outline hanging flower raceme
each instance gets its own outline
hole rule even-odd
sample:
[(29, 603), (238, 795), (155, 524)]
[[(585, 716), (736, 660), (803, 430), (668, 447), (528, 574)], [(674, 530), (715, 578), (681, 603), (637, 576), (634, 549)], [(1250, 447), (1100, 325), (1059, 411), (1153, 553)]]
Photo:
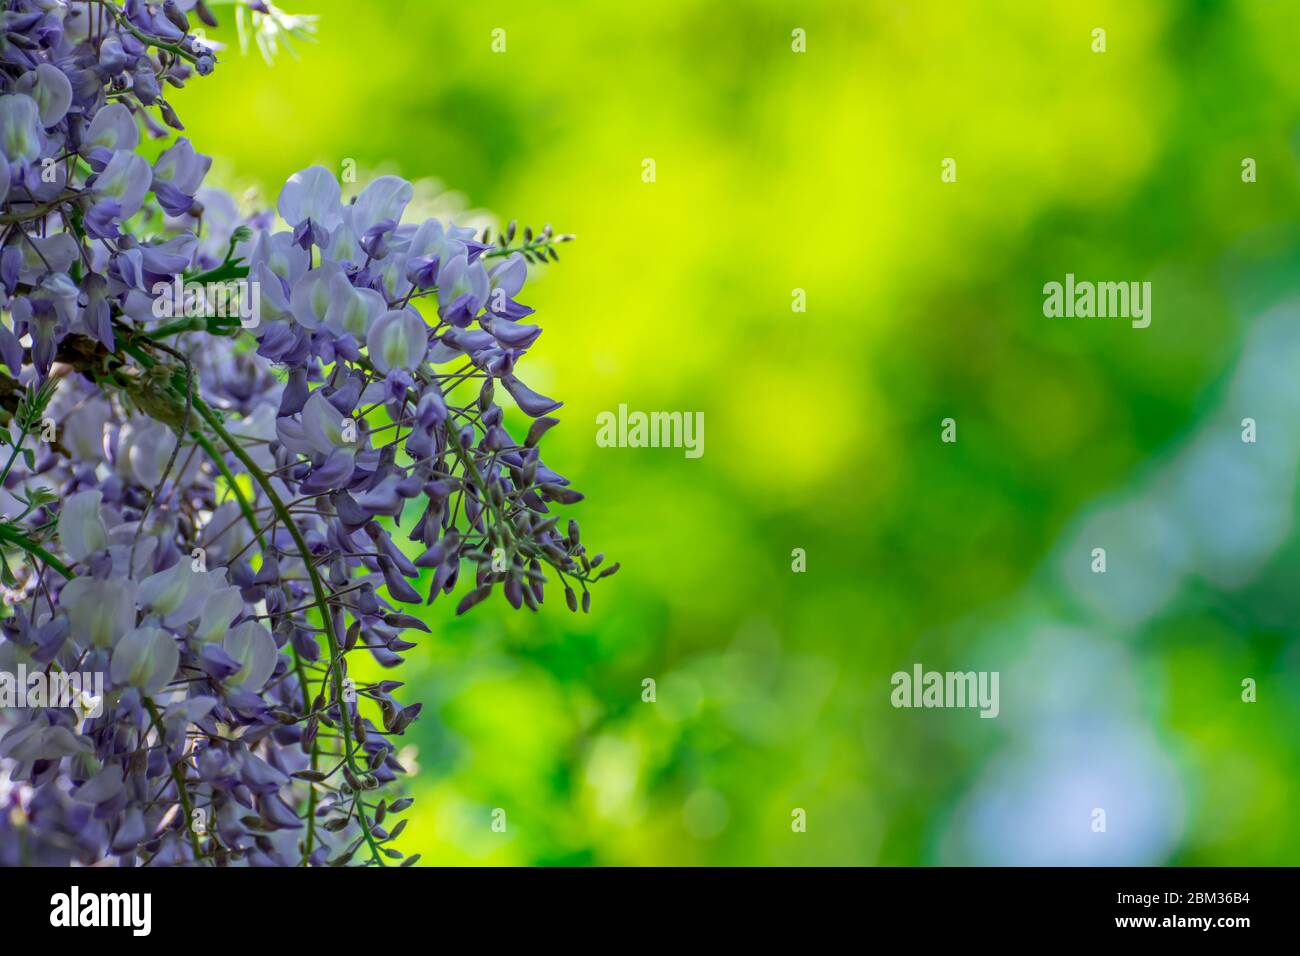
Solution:
[[(582, 498), (539, 454), (558, 402), (526, 386), (518, 367), (542, 331), (518, 299), (531, 262), (558, 258), (551, 229), (492, 237), (434, 220), (404, 222), (413, 187), (399, 177), (381, 176), (348, 200), (332, 173), (318, 166), (291, 175), (272, 213), (241, 214), (231, 197), (202, 184), (211, 161), (180, 137), (151, 164), (137, 153), (141, 128), (154, 136), (181, 125), (162, 92), (213, 70), (213, 52), (190, 33), (189, 14), (211, 22), (202, 2), (69, 3), (13, 0), (6, 7), (0, 90), (0, 287), (0, 570), (7, 608), (0, 622), (0, 864), (384, 864), (403, 857), (393, 845), (408, 801), (390, 790), (402, 771), (395, 749), (421, 706), (394, 698), (401, 681), (364, 682), (351, 677), (350, 656), (369, 653), (383, 668), (397, 667), (428, 630), (418, 609), (460, 588), (457, 614), (498, 594), (514, 608), (537, 609), (556, 580), (570, 609), (589, 607), (589, 583), (617, 569), (587, 552), (572, 519), (561, 530), (555, 508)], [(289, 16), (264, 4), (249, 4), (254, 26)], [(530, 422), (520, 436), (506, 418)]]

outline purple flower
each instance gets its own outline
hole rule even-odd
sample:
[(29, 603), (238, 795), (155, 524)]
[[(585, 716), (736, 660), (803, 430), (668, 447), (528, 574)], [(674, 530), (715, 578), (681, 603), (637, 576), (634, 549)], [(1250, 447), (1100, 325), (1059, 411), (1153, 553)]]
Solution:
[[(0, 773), (19, 787), (0, 792), (0, 863), (320, 865), (350, 861), (367, 834), (385, 842), (373, 799), (403, 772), (395, 747), (422, 707), (393, 699), (399, 681), (362, 679), (346, 658), (369, 653), (381, 667), (397, 667), (429, 626), (412, 610), (468, 581), (459, 611), (501, 594), (512, 608), (540, 608), (546, 565), (584, 587), (601, 573), (572, 528), (562, 536), (551, 508), (581, 497), (541, 461), (537, 443), (554, 419), (540, 419), (521, 443), (507, 430), (500, 391), (534, 417), (559, 406), (515, 378), (515, 368), (542, 330), (517, 298), (550, 230), (509, 256), (469, 229), (432, 219), (402, 223), (415, 191), (397, 176), (378, 177), (346, 204), (334, 174), (315, 166), (292, 175), (271, 210), (242, 215), (234, 198), (202, 184), (211, 161), (180, 137), (151, 164), (138, 153), (140, 123), (153, 137), (184, 126), (160, 92), (212, 71), (212, 53), (188, 31), (192, 0), (99, 6), (16, 0), (4, 12), (9, 83), (0, 98), (0, 198), (10, 222), (0, 253), (0, 360), (14, 454), (1, 483), (8, 615), (0, 622), (0, 664), (100, 676), (104, 686), (69, 703), (0, 715)], [(358, 709), (342, 682), (352, 678), (378, 710)], [(35, 440), (49, 418), (58, 423), (56, 442)], [(201, 830), (185, 807), (204, 809)], [(391, 818), (410, 802), (385, 803)]]
[(531, 417), (539, 417), (561, 407), (562, 403), (542, 395), (529, 388), (512, 374), (503, 377), (502, 382), (508, 392), (522, 410)]
[(53, 127), (63, 119), (71, 105), (73, 93), (71, 84), (66, 75), (57, 67), (49, 63), (39, 63), (34, 70), (23, 75), (15, 85), (15, 90), (32, 98), (38, 104), (40, 125), (46, 128)]
[(110, 200), (116, 204), (116, 214), (119, 219), (128, 219), (139, 210), (149, 189), (152, 175), (148, 162), (138, 154), (125, 150), (115, 151), (104, 169), (94, 180), (93, 188), (99, 202)]
[(162, 153), (154, 166), (151, 187), (160, 204), (170, 215), (179, 216), (188, 212), (211, 164), (211, 157), (197, 155), (188, 139), (182, 137), (171, 147)]

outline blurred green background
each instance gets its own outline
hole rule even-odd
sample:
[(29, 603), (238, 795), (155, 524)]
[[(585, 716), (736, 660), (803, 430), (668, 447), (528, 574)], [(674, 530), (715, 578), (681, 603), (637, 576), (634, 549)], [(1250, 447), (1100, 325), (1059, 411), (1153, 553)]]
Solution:
[[(283, 0), (292, 12), (320, 14), (319, 41), (273, 64), (227, 49), (216, 74), (174, 98), (197, 148), (217, 157), (214, 181), (272, 202), (287, 175), (314, 162), (372, 173), (419, 179), (430, 206), (577, 233), (560, 264), (536, 271), (523, 295), (547, 330), (526, 360), (528, 383), (567, 402), (545, 456), (589, 496), (577, 509), (588, 545), (623, 563), (584, 617), (567, 614), (557, 590), (536, 617), (494, 602), (457, 621), (441, 602), (399, 676), (425, 713), (409, 734), (416, 805), (401, 845), (427, 863), (570, 864), (1300, 863), (1300, 547), (1293, 533), (1300, 445), (1300, 231), (1297, 227), (1300, 4), (1264, 0), (1067, 2), (502, 2)], [(918, 662), (932, 670), (999, 670), (1002, 714), (892, 709), (889, 676)], [(1043, 317), (1042, 286), (1070, 272), (1082, 279), (1153, 282), (1153, 324)], [(705, 412), (705, 452), (596, 447), (595, 416), (618, 407)], [(1108, 573), (1089, 573), (1092, 547), (1108, 549)], [(1241, 443), (1240, 419), (1257, 419), (1259, 442)], [(957, 419), (958, 442), (940, 443), (940, 419)], [(1242, 158), (1257, 160), (1258, 182), (1242, 183)], [(1258, 702), (1241, 701), (1245, 677), (1258, 681)], [(945, 157), (956, 159), (957, 182), (940, 182)], [(807, 572), (792, 572), (792, 549), (806, 549)], [(1093, 808), (1107, 811), (1107, 832), (1092, 832)], [(1107, 52), (1092, 52), (1094, 28), (1107, 30)], [(791, 311), (793, 289), (806, 290), (807, 312)], [(791, 51), (793, 29), (806, 30), (806, 53)], [(643, 679), (657, 681), (656, 702), (642, 702)], [(506, 810), (507, 831), (492, 831), (493, 809)]]

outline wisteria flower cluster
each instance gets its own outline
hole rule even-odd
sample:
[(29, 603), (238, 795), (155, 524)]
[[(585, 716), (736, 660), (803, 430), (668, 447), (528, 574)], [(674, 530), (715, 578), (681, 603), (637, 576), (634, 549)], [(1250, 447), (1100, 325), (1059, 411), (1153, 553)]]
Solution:
[[(0, 673), (26, 702), (0, 699), (0, 864), (277, 865), (410, 864), (394, 846), (410, 801), (392, 787), (402, 770), (396, 744), (421, 709), (397, 699), (399, 680), (354, 680), (348, 662), (358, 652), (394, 668), (428, 628), (415, 609), (460, 589), (458, 614), (498, 593), (515, 608), (538, 609), (550, 571), (572, 610), (589, 608), (589, 583), (618, 569), (582, 544), (577, 523), (555, 512), (583, 497), (542, 461), (538, 446), (560, 404), (526, 385), (517, 366), (542, 331), (518, 297), (532, 262), (558, 259), (557, 244), (571, 237), (510, 227), (497, 237), (433, 220), (403, 223), (413, 187), (395, 176), (378, 177), (347, 203), (333, 174), (318, 166), (291, 175), (272, 211), (244, 215), (231, 197), (202, 184), (211, 161), (179, 137), (151, 164), (138, 150), (141, 134), (183, 128), (163, 94), (214, 68), (213, 52), (190, 31), (189, 14), (212, 21), (201, 1), (8, 0), (0, 49), (0, 271), (4, 312), (0, 331), (0, 557), (6, 608), (0, 624)], [(503, 395), (532, 423), (520, 441), (507, 429)], [(31, 695), (39, 687), (76, 690), (72, 699)], [(267, 5), (251, 0), (250, 15), (268, 17)]]

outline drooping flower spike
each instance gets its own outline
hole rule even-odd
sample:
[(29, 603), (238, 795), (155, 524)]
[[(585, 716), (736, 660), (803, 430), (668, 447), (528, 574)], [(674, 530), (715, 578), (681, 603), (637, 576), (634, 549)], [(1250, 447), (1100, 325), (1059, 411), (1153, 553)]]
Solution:
[[(275, 208), (242, 216), (232, 198), (203, 184), (211, 160), (179, 137), (151, 164), (137, 153), (142, 126), (151, 136), (183, 128), (162, 91), (214, 70), (215, 52), (191, 33), (189, 16), (213, 22), (202, 1), (71, 3), (11, 0), (3, 13), (7, 41), (0, 49), (0, 286), (0, 573), (7, 607), (0, 622), (0, 679), (22, 671), (69, 693), (33, 706), (14, 706), (0, 682), (0, 864), (378, 864), (400, 860), (393, 819), (411, 803), (391, 790), (402, 771), (395, 744), (422, 706), (396, 700), (401, 681), (356, 682), (348, 662), (358, 652), (394, 668), (428, 630), (417, 609), (461, 588), (458, 614), (498, 593), (514, 608), (539, 608), (548, 578), (558, 579), (570, 609), (589, 607), (589, 583), (618, 569), (588, 554), (571, 519), (562, 531), (554, 508), (582, 497), (540, 458), (539, 443), (560, 403), (527, 386), (518, 369), (542, 330), (519, 300), (530, 262), (558, 258), (552, 231), (491, 237), (435, 220), (404, 222), (414, 190), (400, 177), (382, 176), (350, 198), (321, 166), (290, 175)], [(236, 7), (240, 23), (294, 37), (312, 25), (259, 0)], [(533, 422), (522, 437), (511, 433), (501, 395)]]

